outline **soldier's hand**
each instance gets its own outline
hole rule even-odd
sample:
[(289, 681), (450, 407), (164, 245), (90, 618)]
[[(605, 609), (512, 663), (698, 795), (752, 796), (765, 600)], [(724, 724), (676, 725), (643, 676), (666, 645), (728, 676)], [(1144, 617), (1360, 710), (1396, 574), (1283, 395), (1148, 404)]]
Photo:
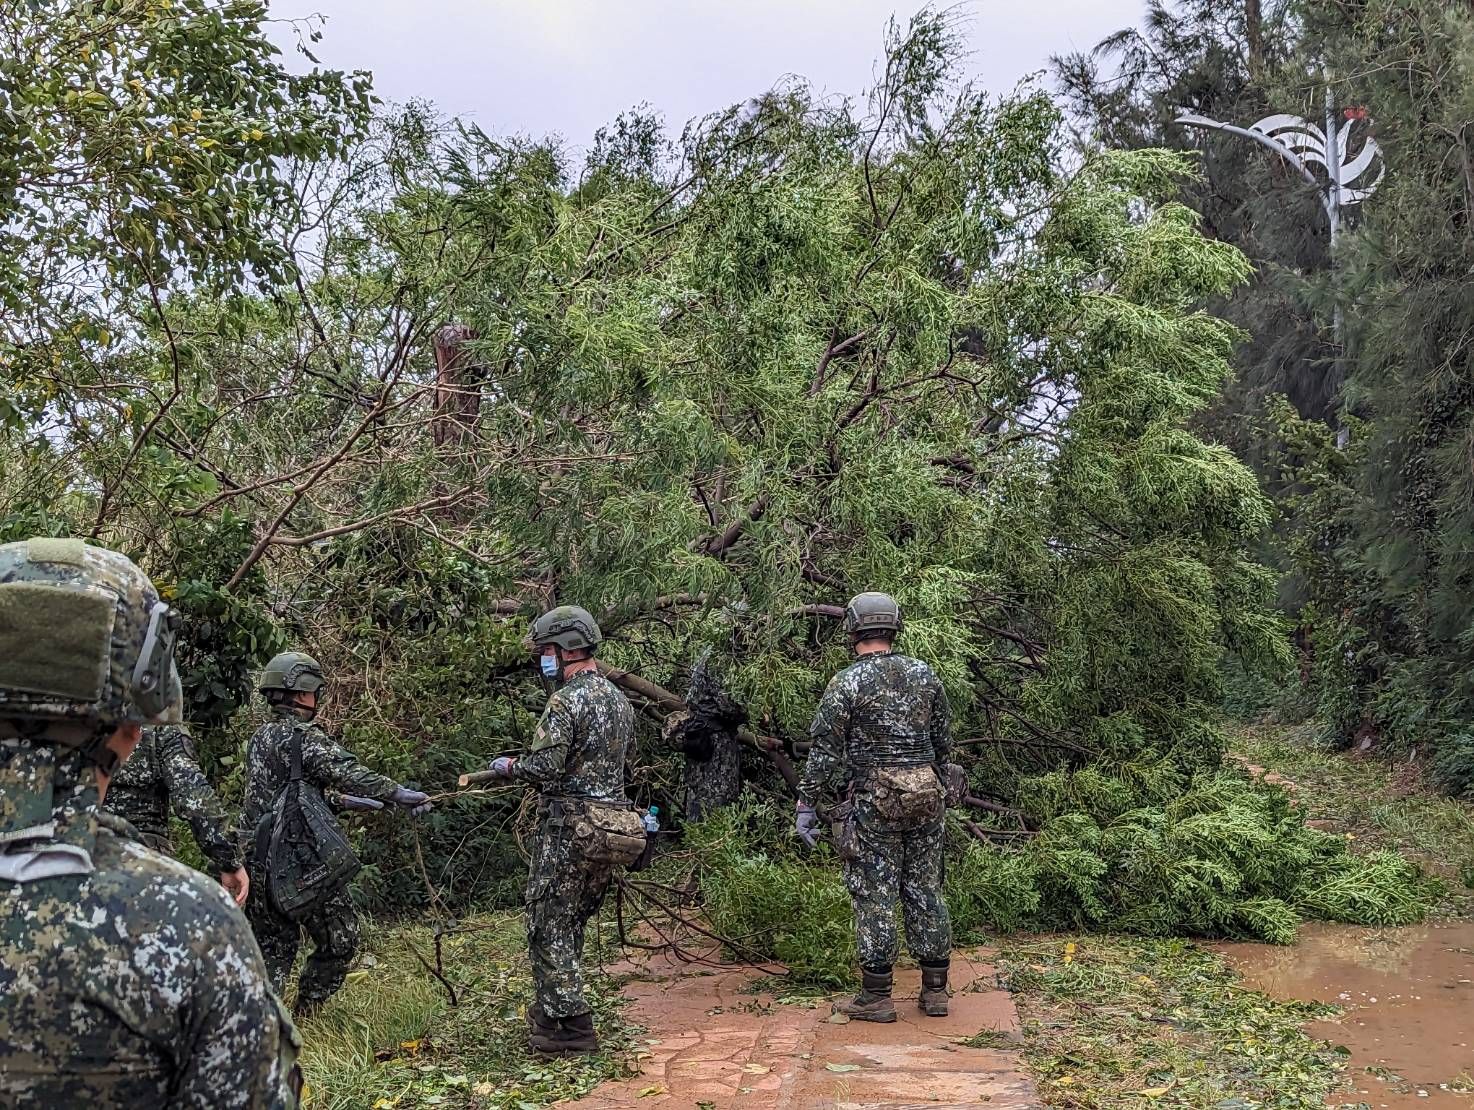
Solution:
[(384, 809), (384, 803), (378, 800), (349, 794), (338, 794), (335, 800), (338, 806), (345, 809), (375, 811)]
[(234, 900), (237, 906), (244, 906), (248, 898), (250, 883), (249, 877), (245, 869), (242, 867), (232, 871), (220, 873), (220, 881), (222, 885)]
[(489, 772), (502, 777), (511, 778), (513, 767), (516, 761), (515, 757), (501, 756), (492, 760), (488, 767)]
[(819, 818), (813, 806), (806, 802), (800, 801), (796, 804), (795, 819), (795, 833), (811, 848), (816, 847), (818, 838)]
[(428, 795), (420, 791), (399, 786), (391, 799), (395, 804), (410, 809), (411, 816), (418, 817), (431, 811), (433, 807)]

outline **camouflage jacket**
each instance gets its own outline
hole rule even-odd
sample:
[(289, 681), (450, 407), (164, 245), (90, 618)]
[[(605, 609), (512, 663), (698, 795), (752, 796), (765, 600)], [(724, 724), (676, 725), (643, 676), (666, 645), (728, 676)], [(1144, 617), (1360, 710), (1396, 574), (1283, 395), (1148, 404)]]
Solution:
[(110, 782), (104, 808), (132, 824), (140, 833), (168, 841), (170, 809), (189, 824), (200, 850), (218, 872), (234, 871), (241, 866), (241, 857), (220, 802), (200, 768), (188, 733), (177, 725), (144, 728), (142, 739), (128, 760), (117, 769)]
[(934, 671), (922, 661), (891, 652), (865, 655), (830, 680), (809, 731), (813, 744), (797, 793), (808, 802), (832, 800), (869, 768), (945, 763), (950, 752), (951, 711), (944, 689)]
[(693, 667), (685, 702), (690, 713), (685, 726), (683, 749), (688, 756), (701, 763), (711, 758), (718, 746), (731, 747), (717, 744), (716, 733), (733, 733), (748, 720), (748, 711), (727, 692), (723, 668), (714, 661), (709, 649), (702, 653)]
[(319, 726), (301, 719), (286, 709), (273, 710), (273, 719), (259, 728), (249, 742), (247, 753), (247, 778), (242, 822), (244, 835), (254, 836), (261, 817), (269, 811), (290, 774), (290, 743), (294, 732), (300, 737), (303, 779), (321, 791), (342, 793), (388, 802), (398, 787), (398, 782), (368, 768), (349, 751), (331, 739)]
[(72, 819), (95, 823), (91, 872), (0, 886), (0, 1104), (13, 1110), (57, 1110), (62, 1107), (137, 1107), (263, 1110), (297, 1106), (292, 1086), (299, 1036), (270, 988), (262, 957), (245, 919), (218, 883), (125, 837), (125, 823), (89, 808)]
[(537, 785), (543, 796), (625, 801), (625, 763), (634, 738), (634, 712), (626, 696), (608, 679), (590, 670), (577, 674), (551, 695), (528, 749), (513, 765), (513, 778)]

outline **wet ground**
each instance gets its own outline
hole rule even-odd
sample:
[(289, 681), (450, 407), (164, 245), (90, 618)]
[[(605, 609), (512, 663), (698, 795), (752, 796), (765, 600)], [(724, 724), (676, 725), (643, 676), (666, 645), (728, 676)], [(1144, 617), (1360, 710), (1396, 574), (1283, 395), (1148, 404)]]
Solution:
[[(956, 953), (952, 964), (955, 993), (948, 1018), (925, 1018), (915, 1008), (920, 973), (897, 970), (896, 995), (899, 1020), (893, 1024), (831, 1021), (827, 1000), (779, 1003), (748, 968), (683, 966), (660, 957), (622, 971), (637, 976), (623, 990), (633, 1001), (627, 1015), (645, 1029), (641, 1076), (605, 1085), (573, 1105), (578, 1110), (612, 1110), (631, 1106), (761, 1110), (921, 1110), (1037, 1110), (1041, 1105), (1020, 1062), (1017, 1046), (1017, 1014), (1010, 995), (995, 989), (992, 967), (981, 959)], [(958, 1042), (984, 1033), (989, 1046), (975, 1048)]]
[(1305, 925), (1295, 947), (1242, 944), (1218, 945), (1242, 976), (1245, 985), (1276, 997), (1320, 1001), (1343, 1007), (1340, 1018), (1310, 1024), (1310, 1034), (1350, 1049), (1348, 1076), (1352, 1090), (1340, 1092), (1329, 1105), (1367, 1105), (1375, 1109), (1414, 1107), (1474, 1109), (1474, 920), (1392, 929), (1376, 929), (1318, 924)]

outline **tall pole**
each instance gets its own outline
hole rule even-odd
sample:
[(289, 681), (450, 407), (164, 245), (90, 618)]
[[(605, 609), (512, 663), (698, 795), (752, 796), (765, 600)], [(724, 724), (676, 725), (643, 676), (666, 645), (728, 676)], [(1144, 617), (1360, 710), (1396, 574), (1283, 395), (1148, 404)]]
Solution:
[[(1339, 282), (1338, 244), (1341, 219), (1342, 189), (1342, 153), (1339, 146), (1339, 133), (1334, 92), (1328, 74), (1322, 73), (1321, 85), (1324, 90), (1325, 129), (1325, 165), (1328, 176), (1325, 208), (1328, 219), (1329, 276), (1332, 299), (1333, 374), (1337, 393), (1344, 387), (1344, 324)], [(1336, 440), (1338, 449), (1344, 449), (1349, 444), (1349, 431), (1344, 421), (1338, 421)]]
[(1325, 120), (1325, 152), (1324, 165), (1328, 173), (1327, 196), (1325, 207), (1329, 224), (1329, 246), (1331, 257), (1331, 270), (1335, 270), (1335, 252), (1340, 228), (1341, 204), (1341, 153), (1339, 149), (1339, 137), (1335, 115), (1335, 98), (1328, 79), (1323, 76)]

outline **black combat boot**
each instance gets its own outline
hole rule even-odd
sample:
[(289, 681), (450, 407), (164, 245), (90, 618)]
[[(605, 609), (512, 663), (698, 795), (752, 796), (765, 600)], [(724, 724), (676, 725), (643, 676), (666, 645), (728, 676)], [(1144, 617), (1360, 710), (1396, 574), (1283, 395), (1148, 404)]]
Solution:
[(539, 1034), (550, 1037), (556, 1033), (558, 1028), (557, 1020), (547, 1017), (538, 1003), (534, 1002), (527, 1007), (526, 1015), (529, 1037)]
[(558, 1019), (557, 1027), (548, 1033), (540, 1029), (529, 1036), (529, 1047), (535, 1052), (552, 1055), (591, 1053), (598, 1050), (598, 1042), (591, 1013)]
[(833, 1012), (847, 1014), (852, 1020), (888, 1023), (896, 1021), (896, 1011), (891, 997), (893, 978), (891, 968), (880, 970), (862, 969), (862, 989), (851, 1002), (834, 1003)]
[(918, 1007), (926, 1016), (946, 1016), (948, 1012), (948, 997), (947, 983), (949, 964), (943, 963), (939, 965), (923, 964), (921, 970), (921, 989), (918, 999)]

